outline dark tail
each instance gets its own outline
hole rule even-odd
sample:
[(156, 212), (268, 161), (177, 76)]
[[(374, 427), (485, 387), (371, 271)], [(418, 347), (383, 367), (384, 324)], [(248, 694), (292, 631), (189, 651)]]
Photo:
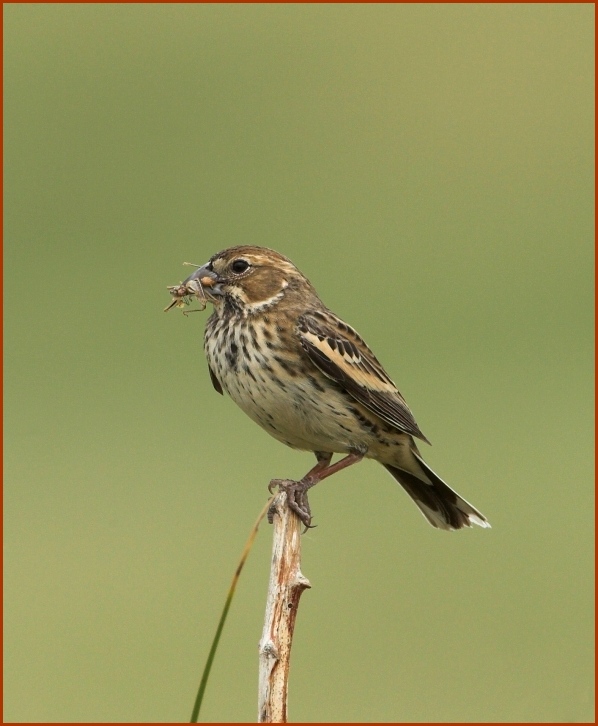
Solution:
[(421, 476), (394, 466), (384, 464), (385, 467), (402, 486), (413, 499), (423, 514), (432, 526), (446, 530), (457, 530), (474, 524), (486, 528), (491, 527), (486, 518), (477, 510), (448, 486), (423, 460), (417, 452), (412, 450), (416, 461), (417, 468), (421, 468)]

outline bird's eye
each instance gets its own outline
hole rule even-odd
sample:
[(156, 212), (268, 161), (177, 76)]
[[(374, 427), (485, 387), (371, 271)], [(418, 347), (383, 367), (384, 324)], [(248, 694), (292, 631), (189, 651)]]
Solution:
[(242, 259), (237, 259), (232, 263), (231, 268), (233, 272), (239, 274), (245, 271), (249, 268), (249, 264), (246, 260)]

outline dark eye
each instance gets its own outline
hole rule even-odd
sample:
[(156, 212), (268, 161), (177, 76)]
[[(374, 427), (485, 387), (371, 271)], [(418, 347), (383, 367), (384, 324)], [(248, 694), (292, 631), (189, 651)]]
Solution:
[(237, 259), (232, 263), (231, 268), (233, 272), (239, 274), (245, 271), (249, 268), (249, 264), (246, 260), (242, 259)]

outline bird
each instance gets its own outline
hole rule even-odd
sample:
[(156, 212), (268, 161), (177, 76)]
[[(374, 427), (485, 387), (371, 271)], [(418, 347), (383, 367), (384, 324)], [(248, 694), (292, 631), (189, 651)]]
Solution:
[[(452, 489), (425, 463), (415, 439), (429, 443), (400, 392), (361, 335), (324, 305), (312, 283), (286, 256), (266, 247), (239, 244), (216, 253), (176, 288), (169, 288), (175, 297), (192, 292), (214, 306), (205, 326), (204, 349), (212, 385), (219, 394), (226, 394), (255, 422), (276, 439), (294, 449), (314, 452), (317, 462), (300, 480), (274, 479), (269, 484), (286, 490), (288, 505), (308, 529), (313, 519), (307, 491), (324, 479), (366, 458), (378, 461), (407, 492), (432, 527), (451, 531), (473, 526), (491, 527), (486, 517)], [(332, 464), (334, 454), (344, 455)], [(167, 309), (181, 302), (179, 297)]]

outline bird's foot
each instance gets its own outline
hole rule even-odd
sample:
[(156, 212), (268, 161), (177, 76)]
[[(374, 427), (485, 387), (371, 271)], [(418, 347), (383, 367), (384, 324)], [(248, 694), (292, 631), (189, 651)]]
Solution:
[[(314, 484), (309, 480), (305, 479), (298, 481), (283, 479), (272, 479), (268, 487), (269, 491), (272, 493), (274, 487), (286, 492), (288, 506), (299, 518), (305, 527), (304, 532), (313, 527), (311, 524), (312, 517), (309, 502), (307, 496), (307, 490)], [(272, 505), (268, 512), (268, 520), (272, 525), (275, 509)]]

